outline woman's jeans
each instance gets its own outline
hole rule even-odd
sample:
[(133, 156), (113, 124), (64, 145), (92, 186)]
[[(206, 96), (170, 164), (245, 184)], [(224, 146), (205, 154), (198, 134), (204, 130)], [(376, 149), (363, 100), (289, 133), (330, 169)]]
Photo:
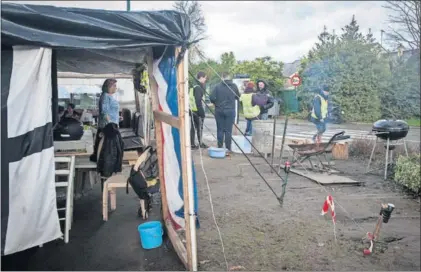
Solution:
[(319, 136), (321, 137), (326, 130), (326, 118), (323, 123), (319, 120), (312, 117), (311, 117), (310, 121), (314, 124), (315, 124), (317, 131), (317, 133), (313, 136), (313, 140), (315, 140), (317, 136)]
[(235, 119), (235, 109), (223, 109), (221, 110), (216, 110), (215, 112), (215, 116), (217, 128), (217, 137), (218, 147), (222, 149), (224, 141), (225, 139), (225, 148), (231, 151), (232, 133), (233, 127)]
[(247, 118), (246, 123), (247, 121), (246, 125), (247, 123), (245, 134), (247, 135), (245, 136), (250, 135), (252, 134), (252, 120), (248, 120)]
[(257, 119), (258, 118), (247, 119), (246, 117), (246, 130), (245, 132), (246, 136), (251, 136), (252, 134), (252, 121)]

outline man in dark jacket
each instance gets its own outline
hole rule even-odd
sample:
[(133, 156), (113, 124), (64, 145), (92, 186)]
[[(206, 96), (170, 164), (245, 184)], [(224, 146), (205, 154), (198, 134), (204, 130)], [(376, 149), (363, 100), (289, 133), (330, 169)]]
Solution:
[(190, 89), (189, 94), (190, 113), (191, 119), (191, 128), (190, 132), (191, 146), (192, 149), (197, 149), (198, 147), (195, 143), (195, 135), (197, 132), (197, 136), (200, 148), (208, 148), (207, 144), (204, 144), (202, 139), (203, 131), (203, 124), (205, 116), (205, 112), (203, 107), (202, 100), (206, 88), (205, 84), (207, 79), (207, 75), (203, 72), (198, 72), (196, 77), (200, 84), (201, 85), (196, 85)]
[(235, 119), (236, 109), (236, 102), (238, 105), (240, 96), (238, 88), (232, 81), (228, 73), (225, 72), (221, 74), (223, 81), (215, 86), (210, 96), (210, 100), (215, 106), (215, 116), (217, 128), (217, 135), (218, 147), (221, 148), (223, 147), (224, 139), (225, 137), (225, 148), (229, 151), (231, 151), (232, 131)]
[(260, 107), (260, 112), (259, 119), (262, 120), (267, 120), (268, 118), (268, 110), (274, 106), (274, 100), (269, 91), (267, 87), (267, 83), (266, 82), (262, 80), (259, 80), (255, 83), (257, 83), (257, 87), (256, 96), (259, 97), (259, 96), (262, 97), (266, 96), (267, 97), (267, 101), (265, 105), (261, 106)]

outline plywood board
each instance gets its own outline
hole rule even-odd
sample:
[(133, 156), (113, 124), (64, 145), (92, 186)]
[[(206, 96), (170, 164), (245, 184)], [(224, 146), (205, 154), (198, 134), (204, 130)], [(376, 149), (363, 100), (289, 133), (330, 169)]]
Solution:
[(364, 183), (360, 181), (356, 181), (347, 177), (337, 175), (333, 174), (321, 173), (317, 173), (309, 171), (307, 172), (301, 170), (291, 169), (291, 172), (307, 178), (316, 182), (323, 185), (342, 184), (352, 184), (359, 185)]

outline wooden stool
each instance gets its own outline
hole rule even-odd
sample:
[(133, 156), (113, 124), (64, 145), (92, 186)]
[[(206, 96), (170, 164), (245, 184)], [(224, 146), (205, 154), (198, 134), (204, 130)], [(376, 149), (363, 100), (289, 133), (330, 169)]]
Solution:
[(110, 177), (104, 182), (103, 195), (103, 220), (106, 221), (108, 220), (108, 194), (110, 195), (111, 209), (112, 211), (116, 210), (116, 189), (119, 188), (126, 188), (127, 182), (128, 177), (125, 176), (121, 174), (117, 174), (115, 175)]

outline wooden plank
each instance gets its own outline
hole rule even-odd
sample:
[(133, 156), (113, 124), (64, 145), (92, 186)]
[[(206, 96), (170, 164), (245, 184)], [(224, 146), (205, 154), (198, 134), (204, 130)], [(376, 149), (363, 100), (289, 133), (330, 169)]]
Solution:
[[(186, 113), (188, 110), (188, 103), (185, 90), (185, 84), (189, 84), (186, 81), (188, 77), (185, 73), (184, 65), (188, 65), (182, 59), (177, 68), (177, 86), (178, 108), (178, 113), (180, 128), (179, 130), (180, 134), (181, 166), (182, 170), (183, 192), (184, 204), (185, 230), (186, 236), (187, 262), (189, 271), (194, 271), (197, 266), (194, 262), (192, 248), (192, 228), (195, 228), (195, 225), (191, 225), (190, 205), (190, 194), (192, 190), (189, 190), (189, 182), (192, 178), (191, 159), (191, 148), (189, 130), (190, 122), (186, 122)], [(175, 56), (176, 60), (181, 49), (177, 47)]]
[(84, 157), (87, 157), (91, 155), (93, 153), (81, 152), (56, 152), (54, 154), (56, 157), (67, 156)]
[(171, 125), (171, 126), (179, 129), (180, 127), (180, 119), (176, 117), (166, 113), (158, 110), (158, 111), (155, 110), (153, 111), (155, 120)]
[(175, 250), (181, 261), (187, 269), (188, 265), (187, 256), (187, 252), (185, 247), (178, 235), (176, 231), (174, 229), (172, 224), (169, 219), (165, 221), (165, 225), (167, 232), (169, 238)]
[[(162, 207), (163, 217), (164, 221), (168, 219), (168, 204), (167, 200), (165, 183), (164, 172), (164, 164), (162, 155), (163, 153), (162, 125), (159, 121), (154, 118), (155, 126), (155, 137), (157, 152), (159, 172), (160, 186), (161, 197), (162, 203)], [(152, 105), (152, 111), (159, 110), (158, 90), (158, 86), (153, 76), (152, 77), (153, 71), (153, 53), (151, 48), (147, 58), (148, 71), (150, 90), (150, 94)]]
[(58, 78), (69, 78), (74, 79), (72, 78), (89, 79), (103, 79), (101, 80), (108, 78), (123, 79), (132, 79), (133, 77), (132, 75), (124, 74), (85, 74), (69, 72), (58, 72), (57, 75)]
[(295, 169), (291, 169), (291, 172), (309, 179), (323, 185), (334, 184), (352, 184), (359, 185), (365, 182), (357, 181), (353, 180), (347, 177), (324, 173), (317, 173), (310, 171), (308, 171), (308, 173), (304, 171)]
[(136, 152), (138, 151), (125, 151), (123, 155), (123, 161), (128, 161), (137, 160), (139, 156), (140, 155)]

